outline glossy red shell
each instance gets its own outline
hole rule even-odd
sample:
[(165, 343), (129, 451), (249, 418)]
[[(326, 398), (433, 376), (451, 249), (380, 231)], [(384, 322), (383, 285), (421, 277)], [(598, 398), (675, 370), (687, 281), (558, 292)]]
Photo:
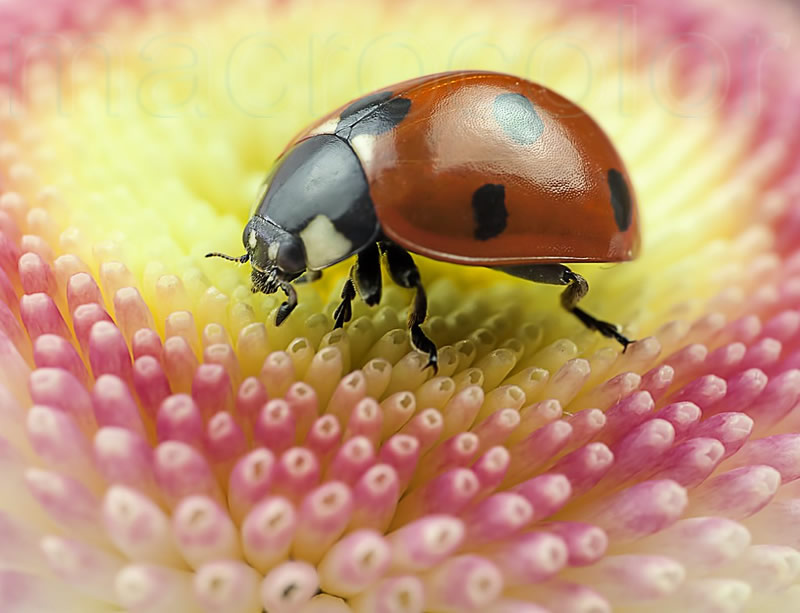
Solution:
[[(598, 124), (578, 106), (543, 86), (510, 75), (481, 72), (458, 72), (433, 75), (388, 87), (393, 98), (402, 97), (411, 101), (407, 114), (393, 129), (374, 135), (359, 134), (350, 142), (362, 162), (379, 222), (386, 236), (410, 251), (439, 260), (475, 265), (492, 266), (542, 262), (616, 262), (635, 258), (640, 246), (639, 215), (633, 187), (619, 154)], [(530, 140), (516, 138), (501, 126), (493, 109), (499, 95), (520, 95), (529, 100), (539, 119)], [(503, 186), (506, 216), (504, 228), (488, 238), (476, 238), (475, 191), (487, 184)], [(332, 133), (345, 105), (315, 123), (292, 142), (320, 133)], [(610, 174), (616, 173), (618, 191), (621, 181), (628, 210), (619, 213), (619, 199), (614, 206)]]

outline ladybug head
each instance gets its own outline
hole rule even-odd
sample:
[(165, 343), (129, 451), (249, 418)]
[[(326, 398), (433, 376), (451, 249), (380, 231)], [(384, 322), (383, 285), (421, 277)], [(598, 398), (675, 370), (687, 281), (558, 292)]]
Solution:
[(276, 292), (278, 288), (300, 276), (306, 269), (306, 254), (301, 240), (258, 215), (254, 215), (244, 228), (243, 241), (246, 251), (244, 255), (235, 257), (220, 253), (208, 253), (205, 257), (218, 257), (242, 263), (250, 261), (252, 268), (251, 278), (253, 285), (253, 290), (269, 294)]
[(273, 269), (277, 269), (277, 274), (287, 281), (287, 277), (295, 278), (306, 270), (306, 260), (304, 247), (300, 239), (260, 216), (254, 215), (244, 228), (243, 241), (250, 262), (254, 270), (266, 273)]

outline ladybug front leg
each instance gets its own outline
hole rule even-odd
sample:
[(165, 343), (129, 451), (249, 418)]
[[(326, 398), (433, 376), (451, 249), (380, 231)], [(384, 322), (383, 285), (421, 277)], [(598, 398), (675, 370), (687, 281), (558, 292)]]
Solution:
[(385, 255), (390, 274), (395, 283), (402, 287), (416, 290), (414, 302), (408, 318), (408, 324), (410, 331), (412, 344), (414, 348), (428, 355), (428, 362), (425, 367), (432, 367), (435, 375), (438, 371), (438, 354), (436, 346), (425, 334), (420, 326), (425, 320), (427, 312), (427, 298), (418, 269), (411, 256), (406, 250), (392, 243), (382, 241), (381, 249)]
[(280, 326), (296, 307), (298, 302), (296, 291), (290, 282), (282, 281), (279, 285), (287, 297), (287, 300), (281, 304), (277, 312), (275, 325)]

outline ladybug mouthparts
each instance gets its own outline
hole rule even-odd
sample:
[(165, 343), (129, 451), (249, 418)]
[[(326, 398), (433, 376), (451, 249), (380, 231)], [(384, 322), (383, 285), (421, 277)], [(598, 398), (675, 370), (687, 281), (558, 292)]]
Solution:
[(255, 268), (251, 269), (252, 293), (259, 293), (272, 294), (278, 291), (282, 284), (290, 280), (285, 278), (278, 267), (273, 265), (263, 271)]

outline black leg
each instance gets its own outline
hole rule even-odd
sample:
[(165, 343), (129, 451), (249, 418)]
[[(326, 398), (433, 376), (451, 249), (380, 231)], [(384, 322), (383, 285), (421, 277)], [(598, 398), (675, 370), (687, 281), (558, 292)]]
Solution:
[(583, 277), (562, 264), (547, 264), (545, 265), (525, 265), (505, 267), (500, 269), (507, 273), (536, 282), (567, 286), (561, 296), (561, 303), (564, 308), (576, 316), (585, 326), (619, 342), (623, 347), (623, 353), (632, 341), (620, 333), (616, 325), (596, 318), (577, 306), (578, 302), (588, 293), (588, 283)]
[(632, 341), (620, 333), (618, 325), (598, 319), (577, 306), (578, 301), (588, 293), (588, 283), (583, 277), (567, 268), (564, 274), (564, 279), (568, 284), (566, 289), (562, 292), (561, 299), (562, 306), (576, 316), (586, 327), (597, 331), (604, 336), (615, 339), (623, 346), (623, 353)]
[(351, 272), (351, 277), (354, 282), (359, 295), (368, 306), (375, 306), (380, 302), (382, 290), (382, 285), (380, 259), (380, 253), (376, 242), (358, 254), (357, 260)]
[(342, 301), (334, 312), (335, 328), (340, 328), (352, 318), (352, 301), (356, 296), (356, 290), (367, 305), (374, 306), (380, 302), (382, 285), (381, 277), (380, 256), (376, 243), (358, 254), (356, 262), (350, 270), (350, 278), (346, 281), (341, 294)]
[(425, 334), (420, 326), (425, 320), (427, 312), (427, 299), (418, 270), (412, 258), (408, 252), (395, 244), (383, 241), (381, 248), (386, 258), (389, 271), (393, 281), (402, 287), (416, 290), (414, 303), (408, 318), (408, 324), (410, 331), (412, 344), (414, 348), (428, 355), (428, 361), (426, 368), (432, 366), (434, 373), (438, 373), (438, 354), (436, 346)]
[(341, 294), (342, 301), (337, 307), (334, 313), (334, 329), (342, 328), (344, 324), (350, 320), (352, 316), (352, 308), (351, 304), (356, 295), (355, 287), (352, 278), (348, 278), (343, 287)]
[(290, 282), (283, 281), (279, 284), (281, 288), (287, 296), (287, 300), (280, 305), (276, 317), (276, 326), (280, 326), (283, 322), (291, 313), (297, 305), (297, 294)]

